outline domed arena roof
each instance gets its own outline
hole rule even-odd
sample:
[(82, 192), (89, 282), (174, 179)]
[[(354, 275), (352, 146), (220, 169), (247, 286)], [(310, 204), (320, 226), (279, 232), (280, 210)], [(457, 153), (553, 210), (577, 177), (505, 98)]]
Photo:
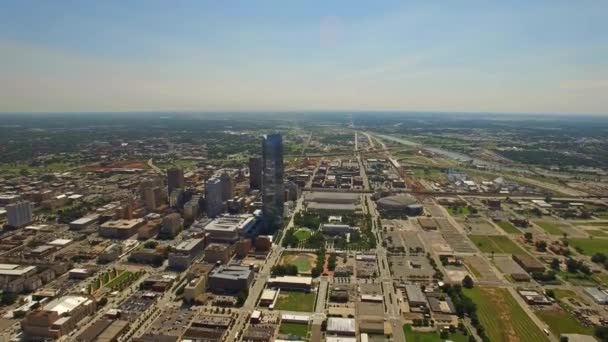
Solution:
[(414, 204), (418, 204), (418, 201), (413, 196), (409, 195), (393, 195), (395, 196), (390, 196), (382, 198), (377, 201), (377, 205), (382, 208), (387, 209), (405, 209), (409, 206)]

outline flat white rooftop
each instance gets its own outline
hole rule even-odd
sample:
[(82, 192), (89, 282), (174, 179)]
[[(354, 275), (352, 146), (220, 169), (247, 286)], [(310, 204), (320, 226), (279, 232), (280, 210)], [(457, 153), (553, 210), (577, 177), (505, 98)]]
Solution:
[(75, 309), (89, 300), (89, 299), (83, 296), (68, 295), (54, 300), (47, 304), (43, 309), (50, 311), (54, 311), (61, 315), (65, 313), (69, 313)]
[(312, 278), (310, 277), (287, 276), (280, 276), (282, 277), (277, 277), (269, 278), (268, 281), (270, 283), (280, 282), (281, 283), (304, 284), (311, 285), (312, 283)]
[(64, 246), (72, 242), (74, 240), (68, 239), (57, 239), (48, 243), (49, 245), (60, 246)]
[(261, 296), (261, 300), (274, 300), (277, 294), (277, 291), (272, 289), (264, 289)]
[(342, 318), (330, 317), (327, 321), (327, 331), (334, 332), (340, 332), (355, 333), (356, 329), (355, 324), (355, 319), (347, 318)]
[(10, 265), (10, 268), (0, 268), (0, 275), (9, 276), (20, 276), (28, 273), (31, 271), (36, 269), (36, 266), (28, 266), (24, 267), (19, 265)]

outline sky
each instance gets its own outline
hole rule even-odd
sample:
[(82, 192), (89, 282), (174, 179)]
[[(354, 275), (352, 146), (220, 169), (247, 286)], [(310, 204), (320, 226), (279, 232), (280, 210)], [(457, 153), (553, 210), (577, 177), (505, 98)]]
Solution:
[(363, 1), (354, 0), (309, 1), (125, 0), (2, 0), (0, 4), (0, 112), (129, 111), (235, 111), (378, 110), (531, 113), (608, 114), (608, 1), (515, 0), (505, 1)]

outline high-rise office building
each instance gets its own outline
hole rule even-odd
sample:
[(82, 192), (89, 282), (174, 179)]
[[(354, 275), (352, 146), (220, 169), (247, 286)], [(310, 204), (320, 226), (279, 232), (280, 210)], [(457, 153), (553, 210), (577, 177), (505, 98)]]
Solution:
[(140, 185), (140, 196), (144, 202), (145, 206), (148, 211), (153, 211), (162, 204), (162, 180), (159, 178), (149, 178), (142, 181)]
[(176, 213), (172, 213), (164, 217), (162, 221), (161, 228), (159, 232), (159, 237), (168, 238), (172, 238), (176, 237), (183, 228), (183, 223), (180, 214)]
[(147, 187), (142, 189), (142, 196), (145, 206), (148, 211), (153, 211), (157, 209), (161, 202), (161, 189), (157, 187)]
[(262, 182), (262, 158), (258, 157), (253, 157), (249, 159), (249, 174), (250, 190), (260, 190)]
[(23, 227), (33, 222), (33, 216), (32, 212), (33, 210), (33, 206), (31, 202), (27, 201), (20, 201), (6, 206), (8, 225), (15, 227)]
[(170, 195), (174, 190), (179, 188), (183, 189), (185, 187), (185, 183), (183, 169), (177, 168), (172, 168), (167, 171), (167, 177), (168, 195)]
[(184, 204), (184, 208), (183, 215), (185, 220), (191, 221), (195, 220), (198, 217), (199, 213), (199, 205), (200, 195), (195, 195), (189, 201)]
[(205, 193), (205, 204), (206, 212), (208, 217), (216, 217), (220, 215), (223, 209), (222, 192), (222, 181), (218, 178), (211, 178), (206, 182)]
[(229, 173), (225, 171), (221, 174), (220, 179), (222, 183), (222, 201), (226, 201), (232, 198), (234, 194), (234, 182), (232, 177), (228, 174)]
[(169, 205), (174, 208), (181, 208), (185, 200), (185, 193), (183, 189), (181, 188), (177, 188), (171, 192), (169, 196)]
[(283, 160), (283, 151), (282, 136), (279, 134), (263, 135), (262, 144), (262, 190), (263, 216), (268, 230), (272, 231), (281, 228), (283, 221), (284, 201)]

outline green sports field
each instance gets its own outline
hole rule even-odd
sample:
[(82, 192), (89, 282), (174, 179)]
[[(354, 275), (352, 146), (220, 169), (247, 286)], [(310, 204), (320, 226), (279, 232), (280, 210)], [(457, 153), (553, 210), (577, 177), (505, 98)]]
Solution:
[(311, 236), (312, 234), (310, 230), (308, 229), (298, 229), (294, 234), (294, 235), (300, 242), (308, 240)]
[(308, 326), (307, 324), (297, 323), (289, 323), (285, 322), (280, 324), (279, 333), (282, 334), (304, 338), (306, 338), (308, 331)]
[(281, 291), (278, 299), (274, 308), (277, 310), (293, 311), (306, 312), (312, 312), (314, 308), (315, 302), (315, 292), (308, 293), (304, 292), (288, 291)]
[(546, 335), (537, 327), (526, 313), (506, 289), (500, 288), (481, 288), (477, 287), (472, 289), (464, 289), (465, 295), (471, 298), (477, 306), (477, 311), (479, 319), (491, 342), (502, 342), (519, 341), (524, 342), (549, 341)]
[(484, 253), (490, 253), (492, 252), (497, 253), (514, 254), (518, 255), (527, 254), (524, 250), (506, 236), (500, 235), (469, 235), (470, 240)]
[(522, 232), (518, 229), (511, 223), (507, 221), (502, 221), (497, 223), (497, 225), (503, 229), (506, 233), (511, 234), (521, 234)]
[(289, 253), (284, 253), (281, 257), (280, 263), (286, 265), (295, 265), (298, 269), (298, 273), (303, 274), (309, 274), (316, 261), (316, 255), (312, 253), (308, 253), (304, 252), (296, 253), (291, 252)]
[(586, 233), (595, 237), (608, 237), (608, 233), (607, 232), (603, 230), (599, 230), (595, 229), (594, 230), (588, 229), (585, 230)]
[[(446, 341), (441, 339), (439, 333), (435, 331), (427, 332), (422, 332), (414, 331), (410, 325), (407, 324), (403, 326), (404, 333), (406, 341), (419, 342), (437, 342)], [(449, 334), (448, 340), (455, 342), (467, 342), (469, 338), (461, 332), (457, 331), (457, 332)]]
[(578, 247), (583, 251), (583, 254), (590, 256), (600, 252), (605, 253), (608, 251), (608, 239), (602, 239), (598, 238), (594, 239), (582, 238), (572, 238), (568, 240), (571, 246)]
[(594, 335), (594, 328), (584, 326), (567, 312), (560, 308), (559, 309), (537, 310), (536, 315), (548, 325), (550, 330), (557, 336), (564, 334), (575, 334)]
[(535, 220), (534, 223), (539, 226), (548, 233), (552, 235), (561, 235), (565, 232), (559, 227), (562, 226), (558, 223), (553, 221), (545, 220)]

